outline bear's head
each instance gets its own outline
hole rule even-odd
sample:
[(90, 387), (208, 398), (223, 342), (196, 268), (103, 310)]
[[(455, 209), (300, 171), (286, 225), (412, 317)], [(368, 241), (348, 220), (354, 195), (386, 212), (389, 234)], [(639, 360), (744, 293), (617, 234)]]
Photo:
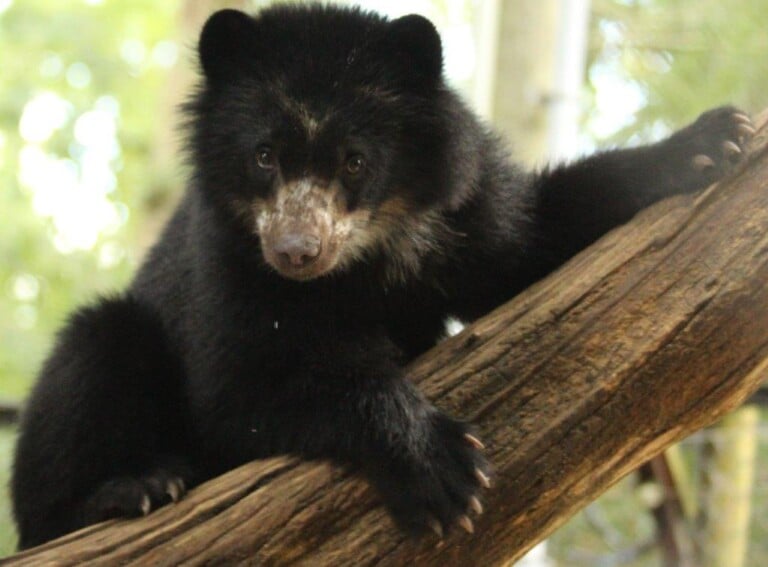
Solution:
[(472, 117), (443, 82), (441, 39), (431, 22), (415, 14), (392, 20), (358, 10), (320, 5), (272, 7), (253, 17), (232, 9), (217, 12), (205, 23), (198, 50), (204, 78), (195, 99), (189, 105), (192, 129), (191, 151), (196, 184), (217, 207), (228, 209), (257, 240), (263, 260), (281, 275), (294, 280), (307, 280), (342, 271), (358, 262), (382, 262), (389, 277), (400, 280), (419, 270), (423, 258), (441, 248), (448, 236), (441, 216), (465, 198), (474, 184), (475, 160), (472, 147), (462, 147), (463, 131), (476, 127)]

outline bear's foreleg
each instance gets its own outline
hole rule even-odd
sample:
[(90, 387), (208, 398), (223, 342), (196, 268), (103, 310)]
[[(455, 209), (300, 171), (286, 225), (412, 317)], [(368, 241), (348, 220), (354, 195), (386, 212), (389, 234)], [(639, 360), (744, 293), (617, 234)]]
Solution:
[(533, 186), (535, 232), (539, 240), (541, 253), (550, 259), (552, 269), (614, 227), (627, 221), (640, 210), (658, 200), (675, 194), (691, 192), (704, 188), (720, 179), (744, 158), (745, 146), (755, 131), (748, 114), (732, 107), (720, 107), (704, 113), (695, 122), (657, 143), (635, 148), (603, 152), (567, 165), (557, 167), (539, 175)]
[(171, 354), (161, 325), (149, 310), (130, 297), (106, 299), (76, 313), (62, 332), (23, 413), (11, 485), (15, 518), (19, 528), (20, 548), (28, 548), (92, 523), (112, 517), (141, 515), (166, 502), (180, 498), (192, 482), (191, 470), (182, 455), (187, 455), (185, 421), (182, 405), (179, 367)]

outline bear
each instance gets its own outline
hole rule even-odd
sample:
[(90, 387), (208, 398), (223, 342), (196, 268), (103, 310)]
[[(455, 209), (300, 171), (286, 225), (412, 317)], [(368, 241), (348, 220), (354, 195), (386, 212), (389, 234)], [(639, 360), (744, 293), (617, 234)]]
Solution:
[(61, 330), (23, 411), (12, 474), (13, 509), (23, 550), (106, 518), (140, 516), (183, 497), (187, 490), (245, 462), (280, 454), (331, 461), (367, 478), (399, 527), (416, 537), (462, 528), (470, 532), (493, 474), (473, 425), (436, 409), (407, 378), (404, 366), (443, 337), (447, 317), (471, 322), (506, 301), (643, 208), (667, 196), (699, 190), (720, 179), (740, 161), (754, 129), (747, 114), (729, 105), (705, 112), (695, 122), (658, 143), (632, 148), (603, 151), (576, 161), (529, 171), (513, 162), (504, 143), (445, 83), (440, 35), (427, 19), (414, 15), (391, 19), (356, 8), (307, 4), (271, 6), (252, 16), (232, 9), (215, 12), (204, 25), (198, 44), (201, 80), (185, 107), (190, 178), (181, 202), (127, 289), (77, 310)]

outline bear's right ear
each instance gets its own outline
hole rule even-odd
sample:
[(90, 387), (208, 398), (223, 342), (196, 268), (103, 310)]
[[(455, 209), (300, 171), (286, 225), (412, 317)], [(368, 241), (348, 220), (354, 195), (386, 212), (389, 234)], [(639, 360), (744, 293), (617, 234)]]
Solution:
[(253, 18), (242, 12), (231, 9), (224, 9), (213, 14), (206, 22), (201, 33), (198, 50), (202, 67), (206, 77), (212, 82), (221, 82), (232, 78), (247, 65), (247, 61), (252, 61), (255, 54), (256, 32), (256, 24)]

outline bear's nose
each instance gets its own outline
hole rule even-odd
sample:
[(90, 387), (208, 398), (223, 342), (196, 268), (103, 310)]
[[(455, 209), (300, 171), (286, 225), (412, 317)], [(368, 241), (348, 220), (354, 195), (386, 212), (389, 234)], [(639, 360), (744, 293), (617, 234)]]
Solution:
[(318, 237), (311, 235), (296, 233), (290, 233), (281, 236), (276, 242), (274, 248), (275, 252), (283, 263), (296, 267), (303, 267), (307, 266), (313, 262), (319, 257), (321, 249), (321, 242)]

